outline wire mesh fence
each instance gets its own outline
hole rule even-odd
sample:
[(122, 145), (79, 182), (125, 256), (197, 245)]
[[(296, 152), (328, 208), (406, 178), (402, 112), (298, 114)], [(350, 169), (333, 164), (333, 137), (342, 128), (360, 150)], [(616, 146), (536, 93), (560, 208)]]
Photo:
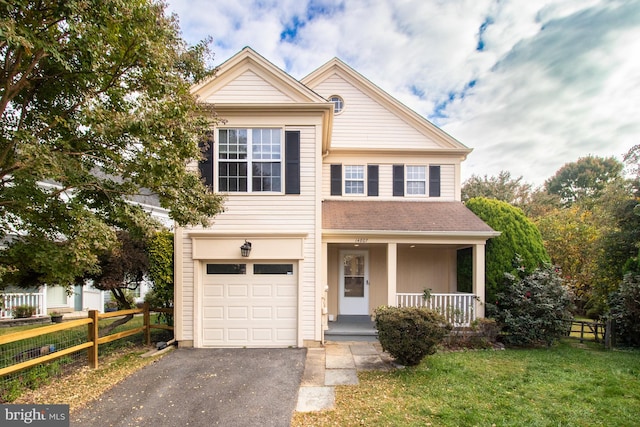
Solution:
[[(0, 403), (10, 402), (14, 400), (24, 391), (30, 389), (35, 389), (81, 366), (86, 366), (88, 362), (88, 349), (71, 351), (72, 347), (88, 343), (89, 339), (88, 324), (84, 324), (52, 332), (39, 334), (37, 330), (47, 325), (36, 325), (21, 333), (32, 335), (26, 338), (6, 343), (0, 344), (0, 370), (35, 359), (48, 356), (54, 357), (56, 353), (67, 352), (64, 356), (0, 376)], [(139, 332), (133, 335), (106, 343), (98, 346), (98, 357), (103, 357), (123, 348), (140, 348), (146, 341), (145, 332)], [(136, 315), (129, 321), (108, 332), (109, 336), (142, 327), (144, 323), (144, 315)], [(165, 329), (151, 329), (151, 342), (168, 341), (173, 337), (173, 331)], [(123, 316), (98, 320), (99, 337), (103, 335), (113, 323), (119, 321)], [(149, 324), (157, 324), (159, 320), (157, 313), (149, 316)]]

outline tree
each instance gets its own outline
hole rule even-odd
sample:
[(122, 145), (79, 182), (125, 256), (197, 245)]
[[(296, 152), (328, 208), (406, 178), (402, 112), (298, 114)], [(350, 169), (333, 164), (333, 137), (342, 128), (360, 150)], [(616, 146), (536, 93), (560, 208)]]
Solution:
[(147, 221), (139, 210), (128, 202), (139, 193), (154, 194), (179, 224), (205, 224), (222, 209), (222, 197), (206, 192), (197, 172), (186, 169), (186, 165), (201, 158), (198, 143), (210, 125), (190, 92), (190, 85), (212, 74), (204, 61), (208, 53), (208, 41), (189, 49), (181, 38), (176, 18), (165, 16), (165, 5), (148, 0), (70, 0), (62, 2), (47, 0), (19, 0), (3, 4), (0, 25), (0, 146), (0, 240), (5, 246), (0, 252), (0, 288), (12, 284), (31, 286), (45, 284), (71, 287), (83, 274), (99, 272), (98, 254), (116, 246), (116, 229)]
[(560, 196), (564, 206), (569, 206), (577, 202), (581, 202), (589, 204), (600, 196), (607, 185), (615, 180), (620, 179), (623, 168), (623, 164), (612, 157), (605, 158), (590, 156), (579, 158), (576, 162), (568, 163), (558, 170), (554, 176), (545, 182), (545, 187), (548, 193)]
[(518, 254), (522, 262), (522, 266), (527, 273), (551, 261), (544, 247), (540, 233), (534, 223), (525, 216), (521, 209), (516, 208), (505, 202), (493, 199), (481, 198), (474, 198), (466, 201), (466, 206), (496, 231), (500, 231), (501, 235), (488, 240), (486, 247), (486, 302), (494, 301), (497, 293), (502, 290), (504, 274), (515, 272), (512, 262)]
[(88, 276), (93, 281), (93, 285), (97, 290), (110, 291), (118, 303), (120, 309), (131, 309), (131, 302), (127, 298), (127, 293), (137, 290), (148, 275), (149, 269), (149, 260), (146, 250), (147, 245), (145, 239), (139, 236), (133, 236), (127, 231), (116, 231), (118, 240), (116, 245), (109, 250), (99, 254), (99, 260), (100, 268), (98, 273)]
[(593, 285), (597, 281), (598, 267), (598, 260), (600, 256), (600, 240), (602, 232), (596, 221), (592, 212), (575, 206), (564, 209), (557, 209), (538, 219), (536, 223), (541, 233), (545, 247), (551, 258), (553, 264), (559, 266), (562, 272), (565, 285), (572, 291), (578, 311), (583, 313), (587, 302), (592, 298)]
[(506, 171), (501, 171), (497, 177), (484, 175), (484, 177), (473, 175), (462, 185), (462, 202), (477, 197), (482, 197), (504, 201), (515, 206), (521, 207), (525, 205), (529, 198), (531, 191), (531, 185), (522, 182), (523, 177), (511, 178), (510, 172)]

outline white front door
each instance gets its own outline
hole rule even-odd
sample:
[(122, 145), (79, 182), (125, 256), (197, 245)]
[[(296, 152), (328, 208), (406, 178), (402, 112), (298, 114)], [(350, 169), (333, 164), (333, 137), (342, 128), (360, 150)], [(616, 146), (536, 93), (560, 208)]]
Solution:
[(339, 309), (339, 314), (348, 315), (369, 315), (369, 289), (368, 266), (368, 251), (353, 251), (340, 251), (340, 258), (341, 263), (340, 270)]

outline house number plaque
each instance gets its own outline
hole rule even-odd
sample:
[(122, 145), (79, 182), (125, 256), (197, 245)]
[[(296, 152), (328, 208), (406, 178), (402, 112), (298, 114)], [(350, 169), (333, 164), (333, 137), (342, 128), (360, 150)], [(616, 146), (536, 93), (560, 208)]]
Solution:
[(368, 238), (356, 238), (355, 241), (355, 243), (366, 243), (368, 242)]

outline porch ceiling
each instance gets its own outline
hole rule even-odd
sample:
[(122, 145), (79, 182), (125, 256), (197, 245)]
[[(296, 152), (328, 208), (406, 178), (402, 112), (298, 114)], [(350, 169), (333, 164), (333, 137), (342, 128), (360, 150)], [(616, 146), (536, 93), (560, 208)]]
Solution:
[(322, 204), (322, 221), (324, 230), (382, 231), (452, 233), (486, 234), (486, 237), (492, 237), (498, 234), (471, 211), (460, 202), (383, 201), (348, 201), (326, 200)]

